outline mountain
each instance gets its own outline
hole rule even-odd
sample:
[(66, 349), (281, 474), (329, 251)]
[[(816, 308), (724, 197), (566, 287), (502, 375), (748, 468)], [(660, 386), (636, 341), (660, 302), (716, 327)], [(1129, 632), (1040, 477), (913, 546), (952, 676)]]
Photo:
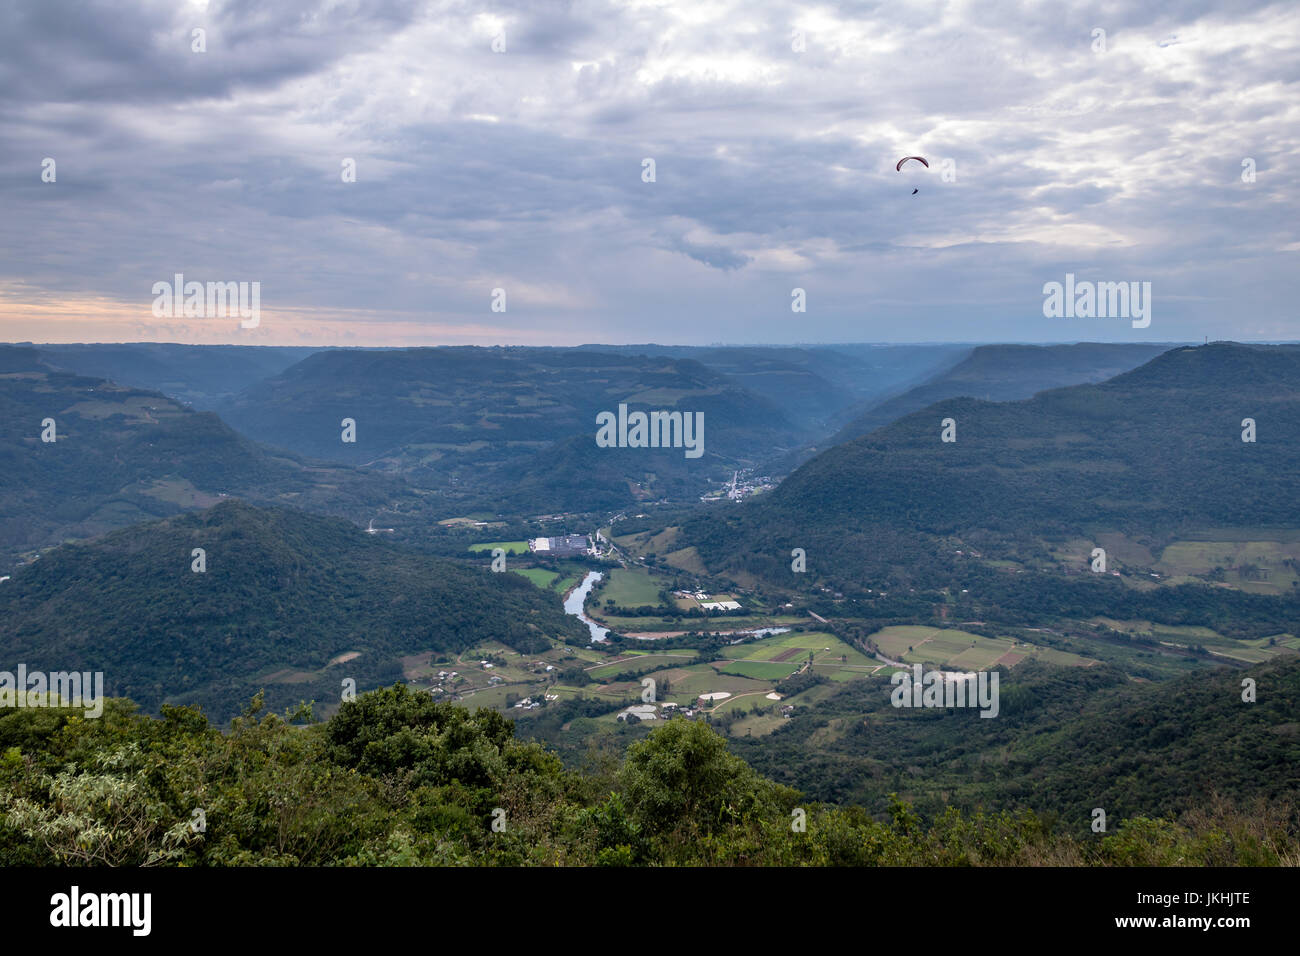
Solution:
[(595, 345), (580, 348), (629, 355), (664, 356), (694, 360), (779, 405), (788, 418), (820, 440), (845, 421), (851, 412), (928, 378), (969, 352), (966, 347), (955, 345), (850, 345), (805, 346), (701, 347), (644, 345), (611, 346)]
[[(512, 506), (534, 512), (623, 504), (673, 493), (692, 496), (717, 481), (797, 443), (800, 433), (780, 407), (693, 360), (556, 349), (452, 347), (365, 352), (343, 351), (317, 353), (274, 377), (246, 389), (219, 409), (223, 419), (248, 436), (304, 454), (399, 475), (422, 487), (461, 493), (466, 500)], [(662, 410), (704, 414), (705, 440), (703, 457), (687, 459), (682, 448), (616, 450), (596, 448), (597, 413), (617, 411), (620, 404), (642, 411)], [(355, 443), (343, 442), (343, 419), (356, 421)]]
[[(841, 587), (894, 578), (940, 557), (951, 567), (954, 551), (978, 550), (986, 560), (1047, 559), (1048, 544), (1112, 533), (1123, 535), (1128, 543), (1157, 551), (1176, 536), (1225, 528), (1300, 529), (1300, 348), (1253, 346), (1218, 344), (1169, 350), (1137, 369), (1103, 383), (1050, 390), (1023, 401), (994, 403), (971, 398), (951, 398), (819, 455), (796, 471), (770, 495), (731, 512), (699, 517), (683, 530), (711, 570), (741, 571), (792, 586), (790, 550), (805, 548), (810, 572)], [(1256, 420), (1258, 441), (1242, 442), (1243, 419)], [(941, 441), (942, 421), (955, 420), (955, 442)]]
[[(416, 497), (400, 481), (335, 465), (322, 465), (264, 447), (234, 432), (210, 412), (196, 412), (160, 394), (52, 369), (35, 349), (0, 345), (0, 566), (6, 567), (20, 555), (70, 539), (88, 538), (137, 522), (208, 506), (230, 496), (350, 516), (358, 522), (384, 508), (414, 508)], [(52, 434), (43, 422), (54, 421)]]
[[(597, 346), (578, 348), (348, 350), (129, 343), (39, 346), (36, 357), (51, 369), (161, 393), (195, 409), (214, 410), (252, 438), (302, 454), (407, 477), (469, 510), (538, 512), (621, 508), (640, 500), (690, 500), (740, 469), (786, 472), (809, 454), (788, 458), (808, 438), (824, 439), (852, 409), (933, 372), (964, 350), (955, 346), (867, 346), (755, 347)], [(706, 456), (693, 461), (652, 449), (616, 450), (591, 447), (595, 412), (615, 409), (624, 397), (633, 409), (665, 408), (706, 413)], [(348, 416), (359, 421), (357, 444), (343, 444), (339, 422)], [(319, 352), (319, 361), (296, 365)]]
[(1290, 798), (1300, 789), (1300, 658), (1291, 656), (1251, 669), (1250, 675), (1265, 691), (1252, 703), (1242, 702), (1242, 672), (1226, 668), (1158, 683), (1132, 682), (1112, 667), (1064, 668), (1029, 661), (1002, 675), (999, 718), (986, 720), (959, 708), (922, 713), (890, 706), (891, 685), (884, 680), (848, 687), (814, 707), (804, 709), (769, 737), (732, 740), (732, 747), (761, 773), (779, 783), (796, 784), (812, 798), (884, 809), (892, 792), (937, 815), (944, 807), (1053, 810), (1075, 834), (1088, 834), (1094, 807), (1104, 808), (1108, 817), (1172, 815), (1210, 805), (1215, 796), (1241, 801)]
[[(166, 703), (195, 703), (220, 720), (240, 712), (259, 689), (266, 688), (268, 705), (279, 710), (305, 699), (338, 702), (343, 678), (353, 678), (359, 691), (401, 678), (400, 656), (431, 651), (458, 652), (491, 639), (528, 653), (550, 648), (550, 638), (583, 637), (587, 632), (562, 610), (558, 599), (516, 574), (498, 574), (400, 550), (342, 520), (227, 501), (210, 509), (118, 531), (93, 542), (54, 548), (0, 586), (0, 658), (26, 664), (29, 671), (102, 671), (107, 694), (131, 697), (151, 712)], [(204, 549), (206, 571), (192, 571), (193, 549)]]
[(689, 357), (701, 364), (724, 375), (741, 387), (778, 405), (789, 420), (803, 428), (826, 429), (831, 417), (859, 400), (858, 393), (845, 384), (836, 383), (819, 373), (816, 362), (806, 351), (792, 349), (720, 348), (697, 352)]
[(960, 362), (924, 383), (873, 405), (849, 423), (831, 441), (832, 445), (850, 441), (944, 399), (965, 396), (995, 401), (1011, 401), (1027, 398), (1043, 390), (1077, 384), (1100, 382), (1141, 365), (1171, 347), (1167, 345), (1141, 344), (1082, 343), (1070, 345), (988, 345), (976, 347)]
[(195, 346), (170, 343), (126, 343), (122, 344), (51, 344), (38, 347), (42, 359), (52, 367), (80, 375), (110, 380), (119, 384), (159, 392), (197, 409), (208, 410), (259, 380), (274, 375), (318, 350), (307, 347), (241, 346)]

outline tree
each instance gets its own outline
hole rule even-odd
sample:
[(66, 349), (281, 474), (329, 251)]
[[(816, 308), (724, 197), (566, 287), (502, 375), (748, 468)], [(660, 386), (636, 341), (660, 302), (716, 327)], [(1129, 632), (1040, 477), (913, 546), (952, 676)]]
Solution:
[(618, 776), (631, 815), (647, 833), (657, 835), (678, 846), (688, 845), (696, 835), (714, 833), (726, 826), (752, 820), (759, 812), (766, 812), (781, 789), (757, 775), (744, 761), (729, 752), (724, 738), (702, 723), (693, 721), (671, 721), (631, 746)]

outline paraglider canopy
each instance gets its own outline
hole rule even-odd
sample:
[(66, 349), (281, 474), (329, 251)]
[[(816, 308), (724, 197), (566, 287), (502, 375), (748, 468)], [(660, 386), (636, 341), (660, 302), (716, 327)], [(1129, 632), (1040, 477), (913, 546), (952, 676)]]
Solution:
[(901, 171), (901, 168), (904, 163), (909, 160), (914, 160), (918, 161), (928, 168), (929, 168), (928, 161), (922, 157), (918, 156), (907, 156), (900, 159), (896, 165), (896, 171)]

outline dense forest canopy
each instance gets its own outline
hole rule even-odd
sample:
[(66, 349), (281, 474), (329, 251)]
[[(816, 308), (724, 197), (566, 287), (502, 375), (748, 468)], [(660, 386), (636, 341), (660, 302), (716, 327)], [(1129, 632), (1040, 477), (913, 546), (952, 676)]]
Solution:
[(705, 724), (675, 719), (632, 746), (616, 765), (569, 773), (544, 748), (516, 739), (512, 723), (489, 711), (468, 712), (398, 686), (363, 695), (324, 724), (304, 726), (262, 711), (258, 699), (223, 734), (193, 708), (165, 707), (161, 719), (140, 716), (127, 701), (114, 701), (98, 721), (50, 708), (0, 711), (0, 865), (858, 865), (1278, 865), (1300, 860), (1294, 806), (1260, 799), (1244, 805), (1221, 799), (1180, 817), (1115, 814), (1104, 834), (1079, 835), (1032, 810), (948, 811), (929, 817), (897, 798), (880, 814), (821, 805), (754, 772)]

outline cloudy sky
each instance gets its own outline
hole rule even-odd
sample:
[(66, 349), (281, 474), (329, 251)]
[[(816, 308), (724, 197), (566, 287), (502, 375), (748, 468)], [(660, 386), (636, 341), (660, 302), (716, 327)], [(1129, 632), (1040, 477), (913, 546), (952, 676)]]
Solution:
[[(1299, 339), (1300, 4), (1243, 0), (1069, 3), (773, 3), (760, 0), (445, 2), (18, 0), (0, 5), (0, 336), (7, 341), (153, 341), (367, 345), (625, 342), (707, 343)], [(1043, 286), (1070, 272), (1081, 280), (1151, 282), (1152, 324), (1136, 330), (1126, 318), (1045, 318)], [(186, 280), (261, 282), (261, 324), (244, 330), (236, 317), (154, 317), (154, 282)], [(893, 166), (911, 153), (929, 158), (932, 169)], [(791, 312), (792, 289), (805, 289), (807, 312)], [(491, 310), (496, 288), (505, 289), (505, 312)]]

